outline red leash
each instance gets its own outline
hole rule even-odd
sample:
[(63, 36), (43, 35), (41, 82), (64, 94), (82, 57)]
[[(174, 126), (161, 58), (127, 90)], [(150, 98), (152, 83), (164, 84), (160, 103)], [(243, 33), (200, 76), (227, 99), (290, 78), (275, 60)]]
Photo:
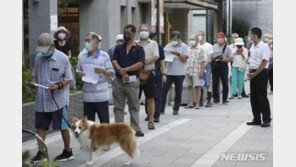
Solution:
[(57, 107), (59, 112), (64, 120), (67, 124), (70, 129), (71, 126), (66, 119), (63, 114), (60, 108), (59, 107), (58, 102), (57, 104), (56, 100), (54, 96), (54, 92), (51, 92), (51, 95)]

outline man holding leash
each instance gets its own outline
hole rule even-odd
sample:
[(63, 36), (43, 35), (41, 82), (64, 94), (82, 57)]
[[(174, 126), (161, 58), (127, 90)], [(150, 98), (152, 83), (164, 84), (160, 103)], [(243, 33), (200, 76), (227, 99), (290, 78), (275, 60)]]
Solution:
[[(67, 107), (69, 104), (69, 84), (73, 78), (71, 71), (69, 59), (63, 52), (59, 51), (55, 48), (54, 39), (52, 35), (47, 33), (42, 33), (38, 38), (38, 45), (35, 51), (40, 52), (36, 55), (33, 75), (33, 79), (30, 85), (33, 86), (37, 83), (38, 84), (48, 87), (48, 89), (40, 87), (38, 89), (36, 97), (35, 110), (35, 128), (37, 128), (37, 133), (44, 141), (46, 136), (46, 130), (48, 130), (52, 121), (53, 129), (60, 130), (64, 143), (64, 151), (53, 160), (58, 161), (62, 161), (73, 160), (74, 157), (70, 148), (70, 135), (66, 121), (62, 119), (62, 113), (66, 120), (67, 118)], [(31, 163), (36, 163), (41, 162), (42, 158), (46, 157), (42, 143), (38, 139), (37, 141), (39, 150), (36, 156), (32, 160), (31, 158)], [(52, 92), (56, 101), (62, 111), (59, 111), (57, 106), (51, 95)]]

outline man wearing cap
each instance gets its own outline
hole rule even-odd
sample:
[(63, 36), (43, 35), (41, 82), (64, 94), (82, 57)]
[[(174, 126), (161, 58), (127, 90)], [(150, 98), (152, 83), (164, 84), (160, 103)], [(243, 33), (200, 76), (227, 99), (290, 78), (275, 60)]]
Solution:
[[(262, 30), (256, 27), (251, 29), (250, 37), (253, 42), (251, 49), (251, 53), (249, 61), (250, 63), (250, 69), (248, 73), (248, 77), (250, 78), (250, 83), (251, 95), (250, 97), (252, 110), (254, 118), (251, 122), (247, 122), (247, 125), (260, 125), (263, 127), (269, 127), (271, 122), (269, 101), (267, 97), (268, 72), (267, 70), (269, 65), (270, 49), (268, 45), (261, 40)], [(261, 114), (263, 118), (263, 123), (261, 124)]]
[(121, 34), (120, 34), (116, 36), (116, 44), (112, 45), (108, 50), (109, 51), (107, 51), (109, 55), (111, 60), (112, 60), (114, 52), (115, 49), (117, 45), (124, 43), (123, 35)]
[(219, 103), (220, 99), (219, 95), (218, 90), (219, 79), (221, 79), (223, 87), (223, 92), (222, 103), (227, 105), (228, 101), (227, 100), (229, 88), (228, 90), (228, 72), (229, 68), (228, 67), (228, 63), (233, 60), (233, 56), (231, 50), (226, 44), (226, 40), (225, 35), (222, 31), (217, 34), (217, 43), (213, 46), (213, 50), (212, 67), (212, 71), (213, 89), (213, 93), (214, 103)]
[[(35, 83), (43, 85), (50, 88), (48, 89), (38, 87), (36, 98), (35, 107), (35, 128), (37, 128), (37, 134), (45, 141), (46, 134), (45, 132), (49, 127), (52, 121), (53, 129), (57, 130), (61, 130), (61, 134), (64, 142), (64, 151), (53, 160), (58, 161), (62, 161), (73, 160), (74, 157), (70, 148), (70, 136), (67, 124), (63, 119), (61, 113), (67, 120), (67, 107), (69, 104), (69, 84), (73, 79), (71, 71), (69, 59), (64, 53), (60, 51), (55, 48), (54, 40), (53, 36), (47, 33), (42, 33), (38, 38), (38, 45), (36, 51), (39, 52), (36, 56), (33, 74), (33, 79), (30, 85), (34, 87)], [(32, 160), (31, 158), (31, 163), (41, 162), (42, 157), (45, 157), (44, 148), (41, 142), (37, 140), (39, 150), (36, 156)], [(61, 110), (59, 111), (51, 95), (52, 92), (55, 99)]]

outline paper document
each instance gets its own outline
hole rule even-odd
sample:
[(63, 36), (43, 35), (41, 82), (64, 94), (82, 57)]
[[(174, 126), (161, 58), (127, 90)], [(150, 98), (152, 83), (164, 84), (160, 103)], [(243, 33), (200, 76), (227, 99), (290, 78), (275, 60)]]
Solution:
[(83, 64), (82, 69), (85, 74), (86, 75), (82, 77), (82, 81), (94, 84), (98, 84), (97, 83), (99, 79), (99, 76), (100, 74), (95, 73), (95, 67), (97, 66), (91, 65), (84, 65)]
[(36, 83), (34, 83), (34, 86), (39, 87), (46, 89), (48, 89), (50, 88)]
[(166, 52), (165, 53), (165, 57), (164, 61), (167, 62), (173, 62), (174, 58), (174, 55), (172, 53)]
[(122, 77), (123, 83), (130, 83), (138, 81), (137, 80), (137, 79), (136, 75), (131, 75), (133, 76), (129, 76), (129, 81), (127, 82), (124, 81)]

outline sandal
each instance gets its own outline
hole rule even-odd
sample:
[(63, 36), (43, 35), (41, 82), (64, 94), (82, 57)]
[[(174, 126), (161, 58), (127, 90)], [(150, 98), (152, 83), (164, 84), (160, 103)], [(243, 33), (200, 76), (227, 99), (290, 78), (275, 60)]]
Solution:
[(200, 107), (195, 107), (195, 109), (200, 109)]
[(189, 105), (185, 106), (185, 109), (194, 108), (194, 106), (192, 105)]

